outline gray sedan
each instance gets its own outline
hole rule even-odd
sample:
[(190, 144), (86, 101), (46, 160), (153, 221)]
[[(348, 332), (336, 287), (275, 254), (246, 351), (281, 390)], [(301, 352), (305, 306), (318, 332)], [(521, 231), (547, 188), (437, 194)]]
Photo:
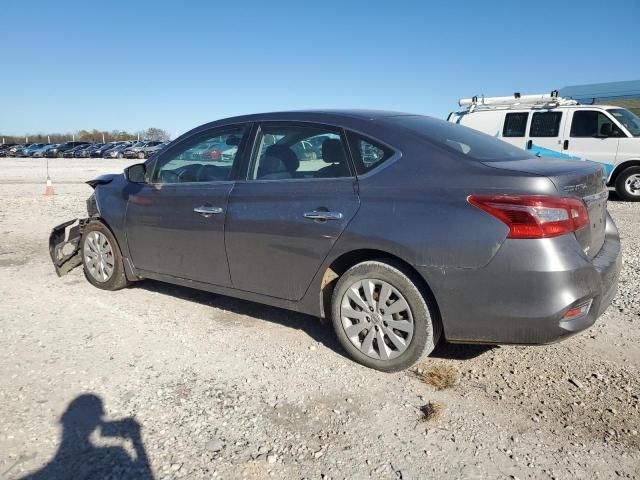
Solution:
[[(431, 352), (442, 338), (450, 342), (541, 344), (557, 341), (590, 327), (608, 306), (615, 294), (621, 262), (619, 235), (606, 209), (607, 194), (601, 166), (585, 162), (540, 159), (499, 140), (461, 126), (423, 116), (373, 111), (313, 111), (251, 115), (212, 122), (186, 133), (144, 163), (131, 166), (122, 174), (107, 175), (88, 182), (96, 190), (88, 202), (88, 216), (56, 226), (50, 237), (51, 257), (60, 275), (81, 264), (89, 282), (101, 289), (116, 290), (145, 277), (307, 313), (330, 320), (344, 349), (355, 361), (386, 372), (406, 368)], [(311, 144), (315, 155), (303, 155)]]

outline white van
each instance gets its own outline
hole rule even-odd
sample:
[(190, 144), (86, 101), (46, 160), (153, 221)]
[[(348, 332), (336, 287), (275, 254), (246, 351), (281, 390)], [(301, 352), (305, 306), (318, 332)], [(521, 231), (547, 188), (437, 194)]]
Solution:
[(640, 118), (630, 111), (620, 107), (600, 105), (581, 105), (574, 101), (560, 98), (555, 90), (552, 94), (522, 96), (517, 93), (510, 97), (475, 97), (458, 101), (464, 110), (450, 114), (447, 120), (487, 133), (540, 156), (554, 158), (597, 162), (603, 166), (609, 187), (614, 186), (618, 195), (627, 201), (640, 201)]

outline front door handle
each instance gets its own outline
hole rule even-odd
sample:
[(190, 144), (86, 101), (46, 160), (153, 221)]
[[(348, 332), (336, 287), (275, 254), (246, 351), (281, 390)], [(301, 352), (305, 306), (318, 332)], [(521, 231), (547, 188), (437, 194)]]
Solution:
[(213, 215), (220, 214), (223, 212), (222, 208), (218, 207), (210, 206), (206, 205), (202, 205), (202, 206), (194, 208), (193, 212), (197, 213), (206, 218), (208, 218)]
[(564, 140), (563, 144), (563, 148), (564, 150), (568, 150), (569, 146), (569, 140)]
[(343, 218), (343, 214), (339, 212), (325, 211), (321, 211), (316, 210), (304, 213), (304, 217), (308, 219), (324, 221), (329, 220), (339, 220)]

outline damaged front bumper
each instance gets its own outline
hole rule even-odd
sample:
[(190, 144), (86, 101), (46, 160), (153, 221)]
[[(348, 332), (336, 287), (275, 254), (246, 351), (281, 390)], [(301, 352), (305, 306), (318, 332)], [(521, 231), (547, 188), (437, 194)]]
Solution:
[(89, 219), (75, 219), (56, 226), (52, 231), (49, 238), (49, 251), (58, 276), (62, 276), (81, 264), (82, 260), (80, 249), (80, 243), (84, 226), (88, 223)]

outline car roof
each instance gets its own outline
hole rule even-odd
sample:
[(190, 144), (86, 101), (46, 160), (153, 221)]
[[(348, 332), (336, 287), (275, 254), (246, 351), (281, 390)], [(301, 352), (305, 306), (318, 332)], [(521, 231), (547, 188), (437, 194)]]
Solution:
[(337, 117), (344, 118), (349, 118), (363, 120), (374, 120), (387, 117), (410, 115), (415, 115), (415, 114), (393, 111), (358, 109), (313, 109), (311, 110), (302, 110), (282, 111), (268, 112), (237, 116), (224, 119), (225, 123), (229, 121), (264, 121), (274, 119), (281, 119), (285, 118), (298, 119), (316, 117), (317, 121), (327, 120)]
[[(187, 136), (199, 133), (208, 129), (240, 123), (276, 121), (306, 122), (324, 124), (345, 128), (349, 128), (357, 130), (361, 127), (365, 129), (365, 124), (374, 125), (376, 120), (393, 117), (404, 116), (415, 116), (420, 114), (378, 110), (340, 109), (315, 110), (303, 110), (260, 113), (224, 118), (198, 126), (182, 135)], [(387, 129), (394, 129), (390, 124)]]

